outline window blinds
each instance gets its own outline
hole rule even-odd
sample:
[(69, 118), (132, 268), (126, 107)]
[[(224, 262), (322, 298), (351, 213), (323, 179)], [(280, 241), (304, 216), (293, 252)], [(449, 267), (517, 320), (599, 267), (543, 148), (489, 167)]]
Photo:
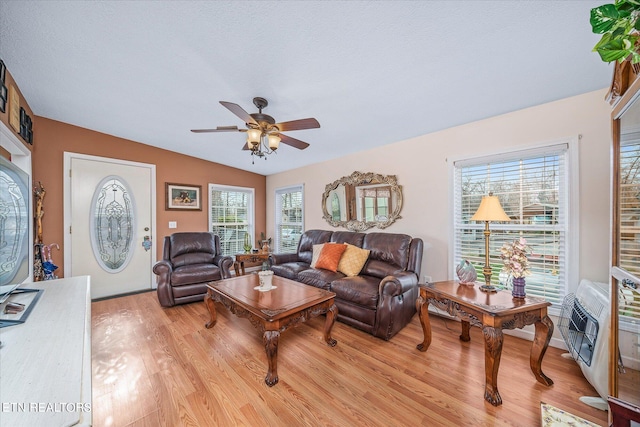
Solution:
[[(210, 195), (209, 199), (210, 211), (210, 227), (211, 231), (218, 235), (221, 241), (221, 250), (224, 255), (232, 255), (244, 252), (244, 240), (247, 233), (251, 234), (253, 231), (253, 191), (249, 189), (245, 189), (230, 187), (214, 186), (210, 185)], [(252, 244), (255, 244), (255, 239), (251, 238)]]
[(566, 292), (566, 257), (568, 193), (568, 174), (566, 169), (567, 143), (486, 158), (466, 160), (454, 163), (454, 264), (465, 258), (476, 267), (479, 281), (485, 280), (482, 271), (485, 257), (483, 232), (484, 223), (469, 221), (477, 209), (483, 196), (491, 192), (499, 198), (503, 208), (512, 220), (508, 222), (490, 222), (490, 262), (493, 272), (492, 283), (498, 287), (511, 288), (510, 279), (504, 273), (500, 274), (503, 264), (500, 258), (500, 246), (524, 236), (529, 247), (530, 275), (526, 277), (526, 295), (542, 297), (554, 304), (560, 304)]
[(274, 250), (279, 253), (292, 253), (296, 251), (301, 234), (302, 236), (304, 219), (303, 210), (303, 185), (297, 185), (290, 187), (277, 189), (275, 193), (275, 229)]

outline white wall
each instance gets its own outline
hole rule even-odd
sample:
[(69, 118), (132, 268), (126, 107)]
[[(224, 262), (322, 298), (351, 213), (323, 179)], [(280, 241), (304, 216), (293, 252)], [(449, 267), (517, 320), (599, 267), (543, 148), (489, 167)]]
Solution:
[(399, 184), (403, 186), (404, 202), (400, 220), (384, 231), (396, 233), (404, 233), (424, 239), (425, 247), (421, 275), (430, 275), (435, 281), (452, 279), (449, 269), (449, 262), (452, 222), (449, 162), (454, 159), (484, 155), (516, 147), (527, 147), (537, 143), (581, 136), (579, 144), (579, 181), (580, 201), (579, 224), (579, 277), (608, 283), (610, 226), (609, 210), (611, 123), (611, 107), (605, 100), (606, 89), (581, 95), (429, 134), (325, 162), (273, 175), (267, 177), (267, 235), (274, 234), (274, 192), (276, 188), (302, 183), (305, 187), (305, 229), (332, 229), (322, 217), (321, 200), (326, 185), (357, 170), (397, 176)]

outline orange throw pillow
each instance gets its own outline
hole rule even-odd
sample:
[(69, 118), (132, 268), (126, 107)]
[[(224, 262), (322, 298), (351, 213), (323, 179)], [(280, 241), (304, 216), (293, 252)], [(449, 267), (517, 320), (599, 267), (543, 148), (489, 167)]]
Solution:
[(329, 243), (325, 243), (318, 259), (314, 267), (328, 270), (336, 272), (340, 260), (346, 248), (346, 244)]

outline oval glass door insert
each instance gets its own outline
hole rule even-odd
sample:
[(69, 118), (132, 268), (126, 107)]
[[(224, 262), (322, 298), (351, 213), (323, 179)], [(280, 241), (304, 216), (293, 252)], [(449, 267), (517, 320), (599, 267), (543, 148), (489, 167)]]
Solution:
[(117, 176), (108, 176), (102, 180), (95, 190), (92, 203), (91, 223), (91, 241), (95, 257), (100, 266), (107, 272), (116, 273), (124, 269), (129, 262), (133, 254), (133, 248), (135, 224), (134, 209), (135, 204), (129, 187), (125, 180)]
[(28, 210), (29, 191), (28, 176), (14, 165), (2, 158), (0, 162), (0, 286), (12, 283), (19, 283), (29, 277), (29, 232), (28, 225), (30, 220)]

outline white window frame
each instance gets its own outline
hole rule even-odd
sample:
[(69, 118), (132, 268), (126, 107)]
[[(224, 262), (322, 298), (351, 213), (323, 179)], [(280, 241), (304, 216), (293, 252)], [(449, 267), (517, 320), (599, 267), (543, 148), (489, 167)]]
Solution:
[[(213, 199), (211, 195), (213, 191), (240, 192), (250, 194), (249, 206), (247, 208), (247, 217), (249, 222), (248, 227), (248, 231), (251, 237), (252, 245), (255, 245), (256, 240), (255, 235), (255, 189), (246, 187), (232, 186), (209, 183), (208, 186), (208, 227), (209, 231), (213, 231), (212, 205)], [(236, 253), (223, 253), (223, 255), (233, 256)], [(220, 237), (222, 243), (223, 236)]]
[[(272, 250), (279, 253), (286, 252), (282, 247), (281, 237), (279, 231), (281, 225), (288, 225), (301, 226), (302, 227), (301, 231), (304, 232), (305, 212), (304, 205), (305, 207), (305, 199), (304, 184), (298, 184), (285, 187), (276, 188), (274, 192), (274, 199), (275, 201), (274, 205), (275, 209), (274, 222), (274, 245)], [(297, 192), (301, 192), (301, 197), (302, 201), (301, 205), (302, 223), (294, 223), (288, 224), (280, 223), (282, 208), (280, 204), (280, 195), (288, 193)]]
[[(455, 275), (455, 267), (460, 260), (456, 260), (456, 224), (455, 211), (456, 207), (455, 192), (455, 180), (456, 166), (466, 166), (474, 164), (491, 163), (509, 160), (522, 156), (528, 157), (537, 152), (543, 152), (563, 144), (567, 147), (565, 157), (565, 169), (564, 178), (566, 186), (566, 200), (565, 251), (565, 272), (564, 289), (560, 290), (565, 294), (575, 292), (579, 283), (579, 172), (579, 144), (580, 136), (574, 136), (552, 141), (542, 142), (536, 144), (510, 149), (491, 152), (478, 156), (453, 158), (449, 164), (449, 172), (450, 192), (449, 196), (451, 213), (450, 236), (449, 272), (449, 279), (453, 279)], [(560, 315), (561, 304), (554, 305), (549, 308), (549, 314)], [(479, 275), (478, 280), (483, 281), (483, 277)], [(497, 275), (500, 271), (494, 271), (493, 275)]]

